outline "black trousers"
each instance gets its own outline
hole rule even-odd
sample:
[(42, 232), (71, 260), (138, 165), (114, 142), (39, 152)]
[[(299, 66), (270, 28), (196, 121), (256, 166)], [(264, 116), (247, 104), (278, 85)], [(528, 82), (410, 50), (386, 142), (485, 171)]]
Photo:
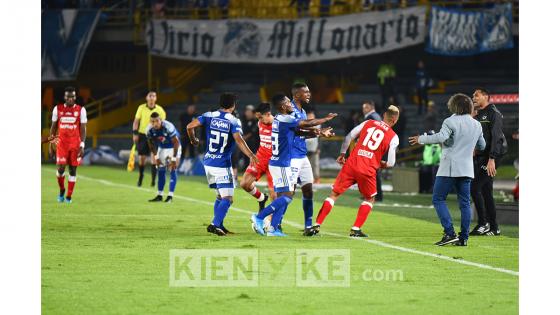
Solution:
[[(474, 157), (474, 179), (471, 184), (471, 194), (477, 213), (479, 226), (489, 223), (491, 229), (498, 229), (498, 224), (496, 220), (496, 214), (495, 203), (493, 195), (493, 178), (487, 174), (486, 167), (488, 161), (488, 157)], [(496, 160), (496, 168), (498, 168), (499, 160)]]

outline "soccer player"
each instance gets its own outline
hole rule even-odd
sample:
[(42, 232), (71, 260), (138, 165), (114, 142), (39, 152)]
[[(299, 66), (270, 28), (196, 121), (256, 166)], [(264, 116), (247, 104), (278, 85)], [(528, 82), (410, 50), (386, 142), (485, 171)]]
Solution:
[(276, 199), (276, 196), (272, 182), (272, 177), (268, 169), (269, 160), (272, 155), (272, 145), (271, 140), (272, 124), (274, 117), (271, 113), (271, 107), (270, 103), (261, 103), (256, 110), (256, 114), (258, 122), (260, 145), (256, 155), (259, 161), (259, 164), (253, 164), (248, 167), (241, 181), (240, 186), (247, 192), (257, 199), (259, 206), (259, 210), (263, 209), (268, 198), (268, 195), (264, 194), (255, 186), (255, 182), (261, 178), (263, 174), (266, 174), (269, 189), (272, 199)]
[[(304, 232), (304, 236), (313, 236), (312, 222), (313, 214), (313, 189), (312, 185), (314, 180), (311, 164), (307, 156), (306, 138), (305, 133), (294, 137), (293, 149), (291, 151), (291, 166), (294, 171), (294, 177), (301, 185), (305, 227)], [(308, 105), (311, 98), (311, 94), (307, 85), (302, 83), (294, 83), (291, 91), (293, 98), (291, 104), (293, 108), (291, 114), (297, 120), (306, 120), (307, 116), (306, 112), (303, 108), (304, 105)]]
[[(140, 105), (136, 112), (133, 124), (133, 141), (136, 145), (139, 157), (139, 176), (137, 184), (138, 186), (142, 185), (144, 174), (144, 170), (146, 159), (150, 153), (148, 141), (145, 133), (150, 122), (151, 113), (157, 112), (163, 121), (166, 119), (166, 114), (164, 110), (160, 105), (156, 104), (157, 99), (157, 95), (155, 91), (151, 90), (146, 94), (146, 103)], [(155, 180), (157, 172), (157, 167), (155, 157), (152, 156), (151, 171), (152, 176), (151, 187), (155, 186)]]
[(225, 228), (223, 223), (230, 206), (233, 202), (233, 198), (235, 185), (233, 175), (231, 156), (236, 144), (243, 153), (250, 158), (251, 164), (256, 165), (260, 162), (249, 148), (242, 137), (241, 125), (239, 120), (232, 114), (237, 104), (237, 95), (230, 93), (225, 93), (220, 96), (220, 109), (212, 112), (207, 112), (197, 118), (187, 125), (187, 131), (191, 144), (198, 146), (199, 140), (195, 134), (195, 129), (201, 126), (205, 126), (206, 136), (206, 152), (203, 159), (205, 171), (210, 188), (215, 189), (217, 194), (214, 206), (214, 216), (212, 222), (207, 228), (207, 232), (222, 236), (231, 233)]
[[(147, 143), (151, 154), (156, 157), (156, 163), (158, 170), (158, 196), (148, 201), (153, 202), (159, 202), (163, 200), (163, 193), (165, 185), (167, 167), (170, 171), (170, 179), (168, 193), (165, 202), (172, 202), (173, 196), (177, 181), (177, 167), (181, 154), (181, 147), (178, 133), (173, 124), (166, 120), (162, 120), (158, 112), (153, 112), (150, 116), (150, 123), (146, 130)], [(157, 152), (154, 143), (157, 143)]]
[(257, 214), (251, 215), (251, 220), (255, 231), (264, 236), (264, 218), (273, 213), (271, 225), (266, 234), (268, 236), (286, 236), (278, 227), (286, 210), (292, 199), (295, 188), (296, 173), (293, 172), (292, 161), (292, 151), (294, 150), (296, 133), (296, 128), (308, 128), (323, 124), (338, 115), (331, 113), (324, 118), (307, 120), (294, 117), (293, 113), (294, 109), (288, 97), (283, 94), (277, 94), (272, 99), (273, 104), (277, 109), (279, 114), (274, 118), (271, 137), (272, 141), (272, 154), (269, 164), (269, 170), (273, 178), (274, 189), (278, 196), (272, 203)]
[[(358, 211), (357, 217), (350, 231), (350, 237), (368, 237), (361, 230), (373, 206), (375, 196), (377, 192), (376, 173), (379, 168), (391, 167), (395, 164), (396, 152), (399, 142), (398, 136), (392, 129), (399, 117), (399, 109), (392, 104), (383, 115), (383, 121), (367, 120), (354, 128), (345, 138), (337, 162), (344, 165), (336, 179), (330, 196), (326, 198), (319, 212), (313, 230), (319, 234), (320, 227), (331, 210), (336, 200), (351, 186), (356, 183), (363, 199)], [(351, 141), (360, 136), (347, 160), (344, 158)], [(382, 161), (382, 157), (389, 151), (387, 161)]]
[[(58, 202), (63, 202), (72, 203), (72, 196), (76, 181), (76, 172), (84, 153), (86, 133), (87, 117), (85, 108), (75, 103), (76, 99), (76, 91), (74, 87), (66, 87), (64, 94), (64, 98), (65, 102), (56, 106), (53, 110), (52, 117), (52, 123), (49, 138), (54, 139), (58, 131), (58, 140), (56, 153), (57, 175), (57, 179), (60, 189), (58, 198)], [(66, 193), (65, 184), (65, 170), (67, 163), (69, 167), (68, 190)]]

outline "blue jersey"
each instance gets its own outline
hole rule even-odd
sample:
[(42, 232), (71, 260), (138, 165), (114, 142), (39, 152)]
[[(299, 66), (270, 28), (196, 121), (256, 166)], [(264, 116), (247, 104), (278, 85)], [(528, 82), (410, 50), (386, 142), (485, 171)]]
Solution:
[[(303, 158), (307, 156), (306, 140), (305, 136), (295, 136), (294, 141), (291, 158)], [(302, 107), (301, 111), (296, 104), (292, 100), (292, 106), (294, 110), (291, 115), (298, 120), (306, 120), (307, 118), (306, 112)]]
[(148, 140), (156, 141), (158, 148), (173, 148), (173, 144), (172, 139), (179, 136), (179, 134), (173, 124), (167, 120), (163, 120), (160, 129), (156, 129), (149, 125), (146, 130), (146, 136)]
[(221, 111), (215, 111), (211, 112), (207, 112), (197, 118), (203, 126), (204, 125), (206, 133), (206, 152), (204, 156), (203, 164), (207, 166), (220, 167), (232, 167), (231, 156), (235, 148), (235, 140), (232, 138), (234, 133), (242, 132), (240, 122), (236, 117), (229, 113)]
[(270, 158), (269, 165), (283, 167), (289, 167), (291, 163), (292, 155), (294, 148), (294, 138), (296, 138), (295, 131), (300, 120), (289, 114), (279, 114), (274, 119), (272, 126), (272, 132), (271, 136), (272, 142), (272, 157)]

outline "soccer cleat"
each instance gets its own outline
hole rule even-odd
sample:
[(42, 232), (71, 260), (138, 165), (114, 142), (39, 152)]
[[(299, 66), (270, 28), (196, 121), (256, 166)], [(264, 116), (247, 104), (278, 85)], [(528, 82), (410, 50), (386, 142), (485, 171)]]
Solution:
[(62, 190), (57, 198), (57, 201), (60, 203), (64, 202), (64, 198), (65, 190)]
[(272, 230), (274, 231), (267, 232), (266, 235), (268, 237), (284, 237), (288, 236), (281, 231), (281, 230)]
[(173, 197), (171, 196), (167, 196), (164, 202), (169, 203), (171, 203), (173, 201)]
[(266, 204), (266, 203), (268, 199), (269, 198), (267, 194), (264, 194), (264, 198), (263, 201), (258, 202), (259, 204), (259, 212), (263, 210), (265, 208)]
[(318, 235), (320, 231), (320, 225), (318, 224), (314, 225), (312, 228), (314, 231), (315, 235)]
[(163, 201), (163, 197), (160, 195), (158, 195), (154, 198), (149, 200), (149, 202), (159, 202)]
[(223, 225), (219, 228), (227, 234), (235, 234), (235, 233), (230, 231), (227, 229), (223, 226)]
[(490, 231), (490, 227), (488, 223), (487, 223), (483, 225), (478, 225), (468, 234), (472, 236), (477, 236), (484, 235), (488, 232)]
[(65, 199), (65, 203), (72, 203), (72, 201), (71, 197), (66, 197)]
[(303, 232), (303, 236), (312, 236), (316, 235), (317, 231), (312, 227), (306, 227)]
[(495, 229), (491, 229), (483, 235), (490, 236), (497, 236), (501, 235), (501, 232), (499, 228)]
[(142, 174), (141, 177), (140, 175), (137, 183), (137, 186), (140, 187), (142, 186), (143, 178)]
[(264, 228), (264, 224), (263, 220), (259, 219), (257, 216), (257, 214), (253, 214), (251, 217), (251, 221), (253, 224), (253, 230), (257, 233), (261, 235), (265, 235)]
[(441, 240), (435, 243), (434, 245), (441, 246), (457, 242), (459, 239), (456, 234), (451, 235), (445, 234), (444, 235)]
[(458, 246), (467, 246), (467, 240), (462, 238), (459, 238), (458, 241), (454, 242), (453, 245)]
[(363, 233), (361, 229), (359, 230), (355, 230), (351, 229), (349, 236), (352, 237), (368, 237), (368, 235), (364, 233)]
[(216, 225), (210, 224), (207, 228), (207, 232), (218, 235), (219, 236), (224, 236), (227, 234), (221, 228), (214, 226)]

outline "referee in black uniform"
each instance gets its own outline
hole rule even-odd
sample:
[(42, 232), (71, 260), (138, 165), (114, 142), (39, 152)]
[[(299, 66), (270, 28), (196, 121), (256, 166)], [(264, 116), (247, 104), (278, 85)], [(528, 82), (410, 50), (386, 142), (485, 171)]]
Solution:
[(503, 117), (494, 104), (489, 103), (490, 96), (488, 91), (482, 88), (474, 90), (473, 100), (477, 114), (475, 117), (481, 124), (483, 131), (483, 136), (487, 144), (485, 150), (475, 152), (474, 161), (474, 179), (471, 184), (471, 195), (477, 212), (478, 220), (478, 224), (469, 235), (500, 235), (500, 231), (496, 218), (495, 202), (493, 196), (493, 178), (499, 165), (500, 159), (507, 151), (507, 143), (502, 129), (503, 123)]

